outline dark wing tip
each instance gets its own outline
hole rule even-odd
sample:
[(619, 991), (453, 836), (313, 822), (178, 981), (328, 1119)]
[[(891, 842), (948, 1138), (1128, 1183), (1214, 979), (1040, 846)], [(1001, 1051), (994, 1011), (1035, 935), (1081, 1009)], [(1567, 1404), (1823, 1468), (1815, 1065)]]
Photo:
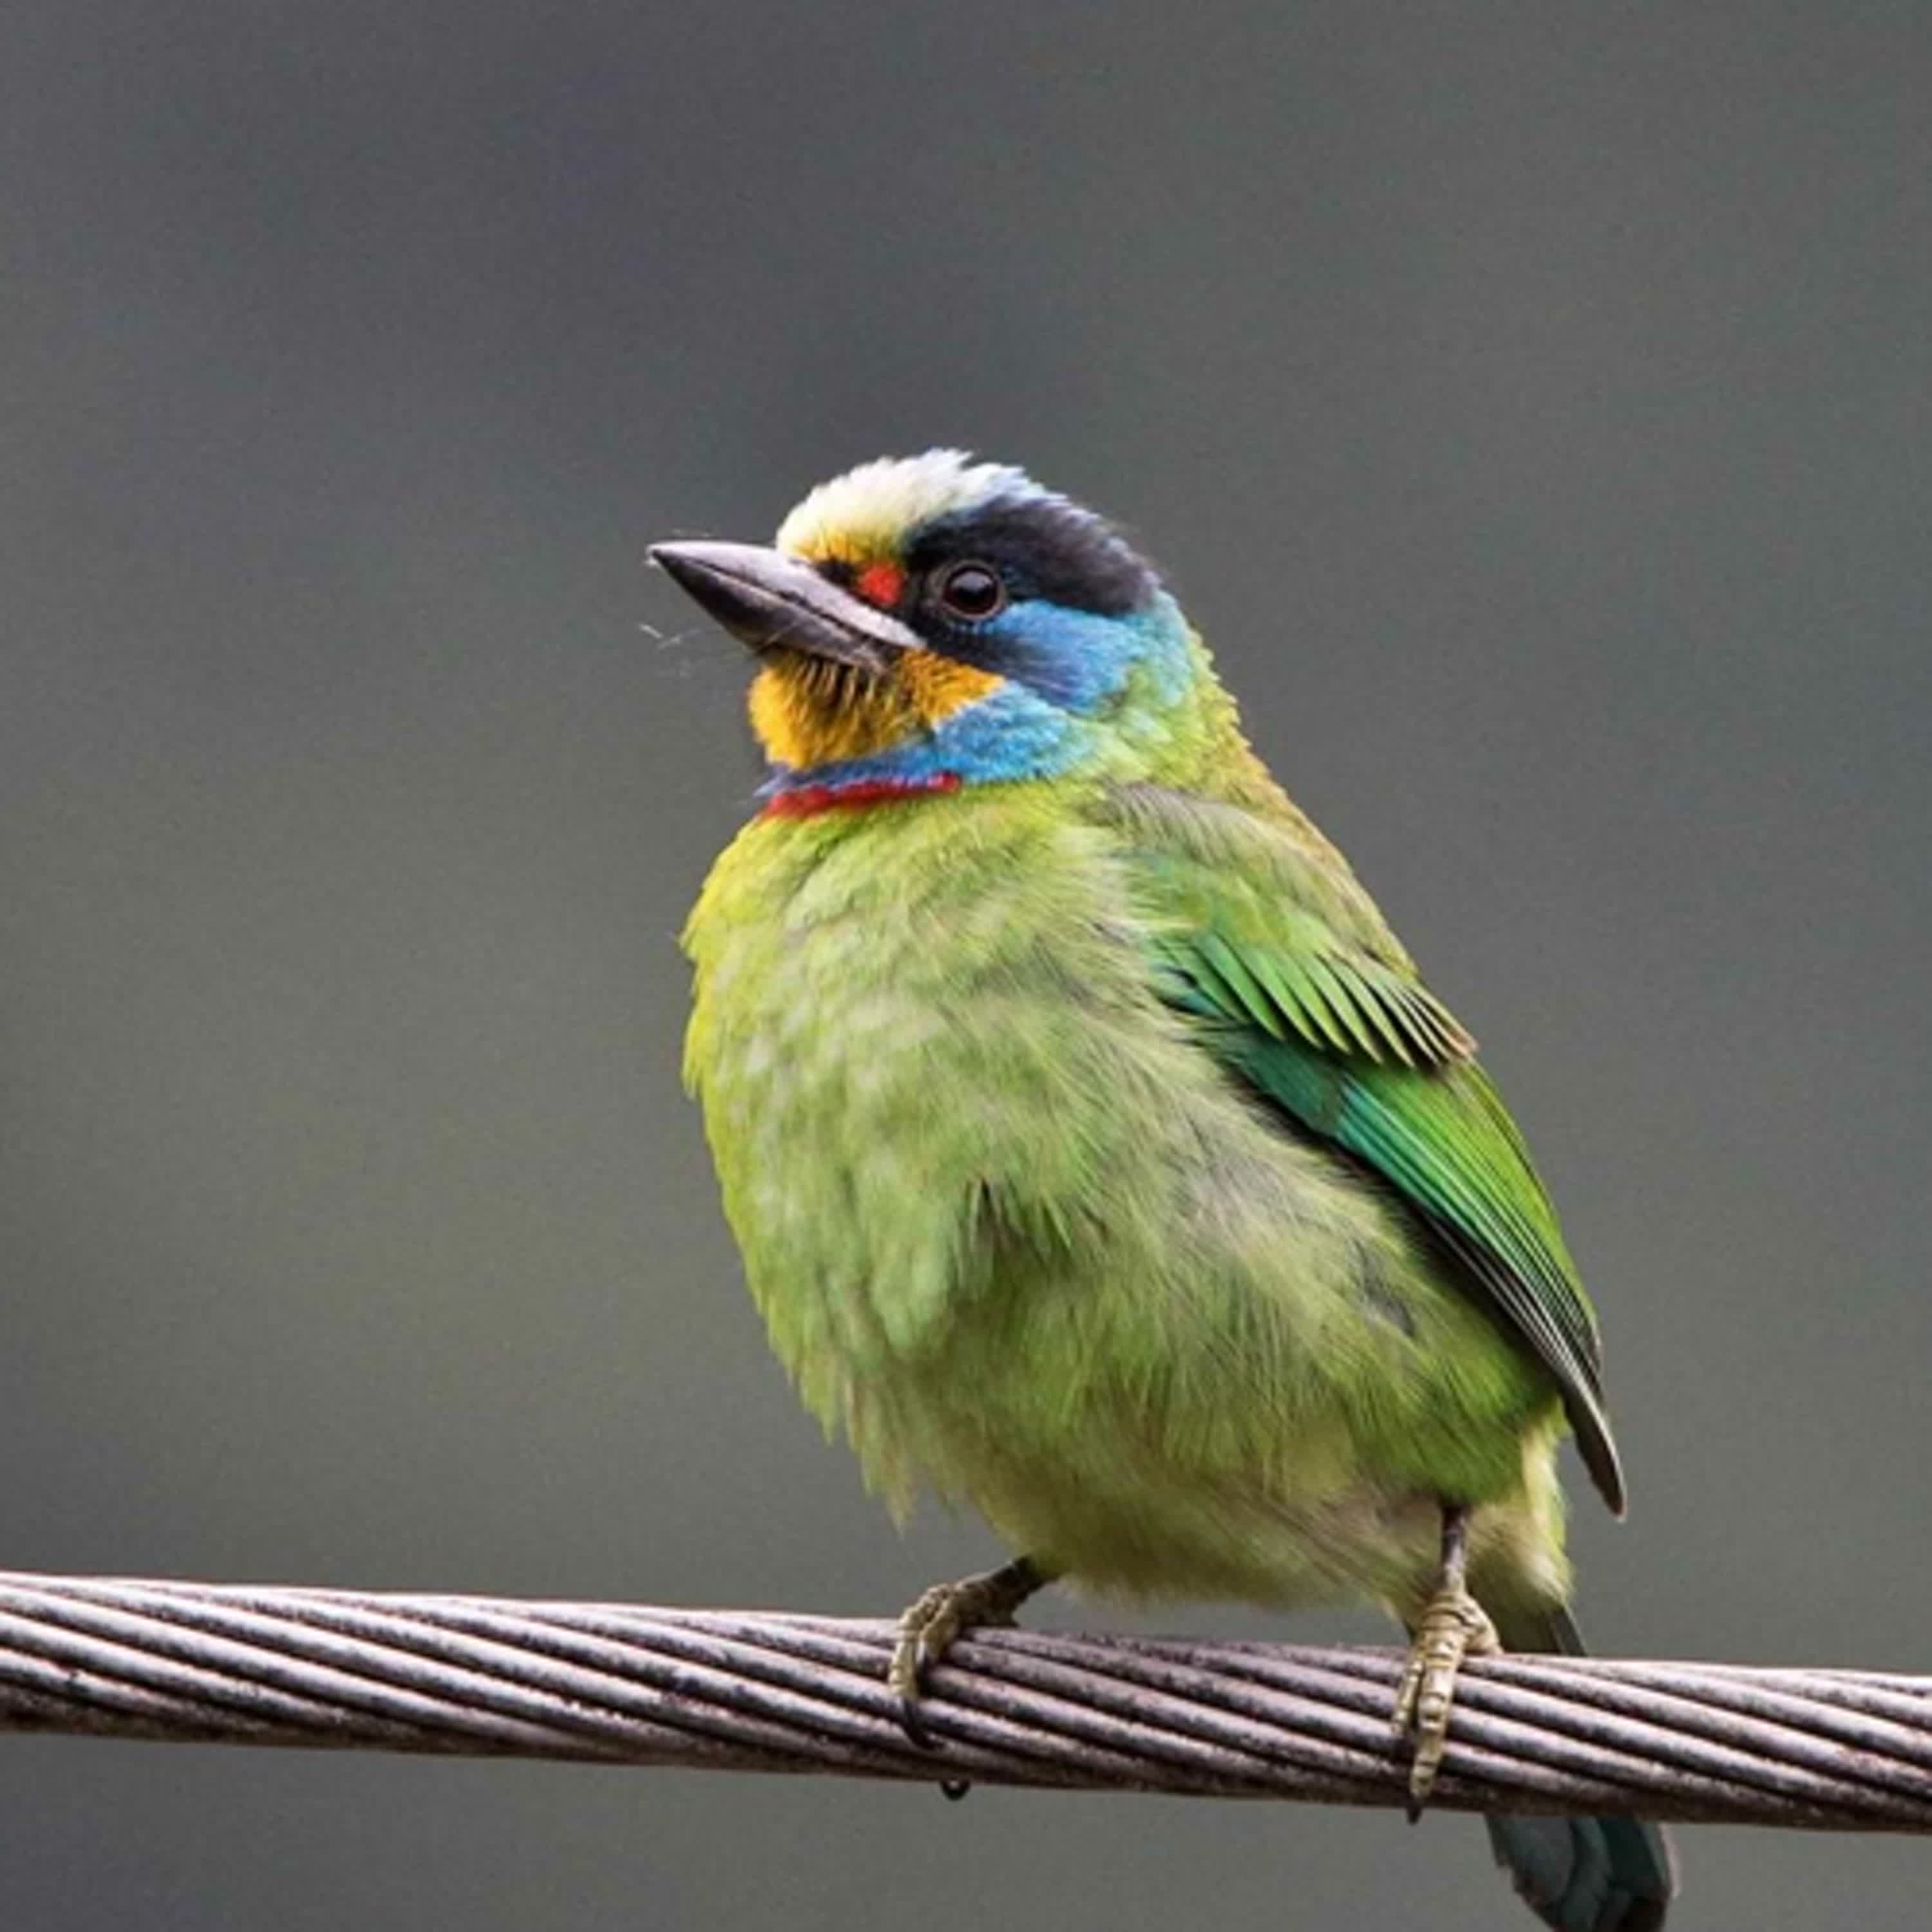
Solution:
[(1580, 1399), (1580, 1392), (1574, 1389), (1565, 1390), (1565, 1406), (1586, 1468), (1612, 1514), (1621, 1520), (1628, 1512), (1628, 1492), (1618, 1454), (1602, 1410), (1593, 1402)]

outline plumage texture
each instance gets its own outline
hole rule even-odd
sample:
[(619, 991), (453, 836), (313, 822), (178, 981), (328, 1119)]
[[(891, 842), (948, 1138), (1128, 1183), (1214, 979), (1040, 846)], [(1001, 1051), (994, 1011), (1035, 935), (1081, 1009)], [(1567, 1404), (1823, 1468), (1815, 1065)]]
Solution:
[(1550, 1464), (1558, 1411), (1546, 1382), (1442, 1268), (1398, 1204), (1306, 1140), (1282, 1132), (1226, 1072), (1217, 1039), (1168, 998), (1155, 874), (1103, 786), (1071, 814), (1060, 787), (1040, 784), (844, 814), (755, 820), (712, 878), (689, 933), (701, 977), (690, 1049), (732, 1221), (776, 1348), (820, 1419), (848, 1432), (872, 1480), (902, 1508), (918, 1480), (977, 1504), (1009, 1540), (1102, 1588), (1293, 1603), (1366, 1593), (1406, 1607), (1432, 1570), (1441, 1492), (1490, 1503), (1475, 1543), (1508, 1550), (1498, 1582), (1544, 1601), (1564, 1594)]
[[(992, 680), (949, 713), (916, 716), (899, 671), (809, 724), (824, 674), (790, 648), (763, 649), (755, 704), (781, 798), (808, 787), (812, 807), (755, 818), (717, 862), (684, 935), (697, 974), (687, 1058), (748, 1281), (776, 1350), (814, 1414), (850, 1439), (870, 1483), (902, 1510), (921, 1486), (976, 1507), (1015, 1550), (1096, 1591), (1294, 1604), (1367, 1598), (1412, 1619), (1432, 1586), (1443, 1503), (1472, 1505), (1470, 1585), (1499, 1622), (1534, 1640), (1555, 1629), (1570, 1588), (1555, 1456), (1568, 1423), (1613, 1508), (1623, 1493), (1603, 1408), (1596, 1328), (1545, 1192), (1462, 1025), (1428, 988), (1345, 862), (1260, 766), (1203, 647), (1151, 573), (1104, 524), (1011, 472), (944, 454), (870, 466), (815, 493), (787, 523), (781, 546), (839, 581), (877, 564), (920, 648)], [(1634, 1932), (1661, 1918), (1617, 1916), (1618, 1870), (1656, 1894), (1648, 1826), (1616, 1846), (1541, 1820), (1498, 1826), (1526, 1897), (1568, 1932)], [(999, 571), (1002, 608), (969, 624), (945, 606), (946, 571), (962, 556)]]

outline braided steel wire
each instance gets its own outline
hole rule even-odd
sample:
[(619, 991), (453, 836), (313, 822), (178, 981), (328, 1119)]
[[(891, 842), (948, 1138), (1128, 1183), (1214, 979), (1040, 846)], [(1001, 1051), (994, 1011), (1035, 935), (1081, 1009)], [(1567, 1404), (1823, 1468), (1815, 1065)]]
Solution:
[[(930, 1678), (927, 1749), (907, 1738), (884, 1679), (893, 1625), (785, 1614), (0, 1573), (0, 1728), (153, 1739), (346, 1748), (888, 1778), (1401, 1805), (1407, 1784), (1389, 1721), (1401, 1655), (1395, 1651), (983, 1630), (958, 1643)], [(1446, 1767), (1431, 1802), (1445, 1809), (1599, 1813), (1820, 1828), (1932, 1832), (1932, 1679), (1866, 1672), (1508, 1656), (1471, 1661), (1459, 1678)]]

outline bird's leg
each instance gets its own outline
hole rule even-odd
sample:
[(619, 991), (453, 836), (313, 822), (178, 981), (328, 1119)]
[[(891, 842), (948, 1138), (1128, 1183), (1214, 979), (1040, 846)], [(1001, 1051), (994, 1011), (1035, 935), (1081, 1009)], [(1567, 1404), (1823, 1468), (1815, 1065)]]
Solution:
[(1397, 1691), (1394, 1720), (1397, 1736), (1412, 1745), (1408, 1812), (1412, 1822), (1420, 1816), (1444, 1757), (1456, 1675), (1466, 1656), (1494, 1654), (1502, 1648), (1490, 1617), (1466, 1587), (1468, 1506), (1445, 1504), (1442, 1507), (1442, 1552), (1436, 1590), (1413, 1628), (1408, 1660)]
[(1024, 1556), (995, 1570), (927, 1588), (902, 1615), (887, 1679), (890, 1688), (899, 1699), (902, 1723), (913, 1742), (923, 1744), (930, 1742), (918, 1714), (924, 1671), (939, 1662), (955, 1640), (976, 1625), (1010, 1625), (1018, 1606), (1052, 1580), (1052, 1573)]

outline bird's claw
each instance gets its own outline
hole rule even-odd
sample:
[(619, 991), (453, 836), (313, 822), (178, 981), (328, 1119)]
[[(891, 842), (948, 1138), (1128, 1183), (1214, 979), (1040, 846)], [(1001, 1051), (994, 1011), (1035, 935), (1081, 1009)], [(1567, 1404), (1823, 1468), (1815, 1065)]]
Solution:
[(1016, 1576), (1016, 1564), (1006, 1568), (928, 1588), (902, 1614), (887, 1677), (889, 1688), (898, 1700), (901, 1725), (913, 1742), (928, 1749), (937, 1748), (921, 1714), (923, 1677), (963, 1634), (976, 1627), (1012, 1625), (1016, 1610), (1037, 1583)]
[(1486, 1612), (1459, 1580), (1444, 1585), (1431, 1599), (1414, 1628), (1408, 1661), (1398, 1688), (1393, 1721), (1396, 1736), (1412, 1747), (1408, 1811), (1412, 1822), (1418, 1818), (1437, 1778), (1445, 1753), (1456, 1676), (1465, 1657), (1494, 1654), (1502, 1648), (1495, 1628)]

